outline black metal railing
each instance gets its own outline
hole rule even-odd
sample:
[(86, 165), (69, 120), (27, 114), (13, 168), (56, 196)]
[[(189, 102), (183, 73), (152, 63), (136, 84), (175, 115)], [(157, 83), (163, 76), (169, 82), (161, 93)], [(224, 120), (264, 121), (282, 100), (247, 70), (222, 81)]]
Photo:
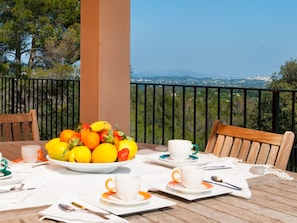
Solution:
[[(296, 133), (296, 90), (277, 90), (250, 88), (179, 85), (130, 82), (131, 96), (131, 129), (130, 134), (136, 141), (149, 143), (166, 144), (169, 139), (176, 138), (188, 139), (200, 145), (202, 151), (207, 142), (212, 124), (217, 118), (226, 123), (251, 128), (281, 133), (288, 129)], [(75, 128), (79, 122), (80, 84), (79, 80), (28, 79), (4, 78), (3, 76), (0, 80), (0, 113), (10, 113), (25, 112), (32, 108), (37, 109), (41, 139), (50, 139), (57, 136), (62, 129), (69, 128)], [(296, 142), (291, 154), (288, 169), (295, 170), (297, 165)]]
[(41, 139), (48, 139), (56, 137), (60, 133), (62, 129), (76, 127), (79, 121), (80, 86), (79, 80), (64, 80), (42, 79), (28, 79), (6, 78), (2, 77), (0, 80), (0, 113), (13, 113), (26, 112), (33, 108), (37, 110), (37, 114)]
[[(201, 149), (205, 148), (212, 125), (215, 119), (219, 119), (225, 123), (261, 130), (282, 133), (288, 129), (296, 133), (296, 90), (278, 90), (236, 87), (223, 87), (203, 86), (181, 85), (157, 84), (153, 83), (137, 83), (133, 82), (131, 86), (131, 132), (137, 141), (142, 142), (162, 144), (166, 144), (169, 139), (176, 138), (181, 138), (190, 140), (200, 145)], [(288, 168), (292, 170), (297, 167), (296, 146), (294, 142), (294, 147), (292, 151)]]

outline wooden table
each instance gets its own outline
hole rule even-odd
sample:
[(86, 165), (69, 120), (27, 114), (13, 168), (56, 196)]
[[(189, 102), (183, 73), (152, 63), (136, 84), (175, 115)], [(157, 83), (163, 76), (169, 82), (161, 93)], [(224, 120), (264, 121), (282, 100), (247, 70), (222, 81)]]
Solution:
[[(160, 196), (174, 201), (178, 204), (170, 208), (166, 208), (161, 210), (124, 216), (125, 219), (132, 223), (170, 222), (174, 223), (185, 222), (250, 222), (297, 222), (297, 173), (291, 172), (287, 172), (296, 179), (292, 181), (287, 181), (271, 175), (266, 175), (248, 180), (249, 185), (253, 195), (251, 199), (247, 199), (226, 195), (202, 199), (190, 202), (173, 196), (159, 192), (152, 192)], [(25, 209), (5, 211), (0, 212), (0, 222), (11, 223), (26, 223), (39, 222), (39, 211), (47, 207), (46, 205), (41, 207), (29, 208)], [(19, 148), (24, 142), (6, 143), (0, 143), (0, 150), (4, 156), (10, 159), (18, 158), (20, 154)], [(139, 148), (154, 148), (153, 145), (140, 144)], [(37, 142), (43, 146), (44, 142)], [(54, 222), (47, 219), (45, 222)], [(25, 144), (29, 144), (33, 142), (25, 142)]]

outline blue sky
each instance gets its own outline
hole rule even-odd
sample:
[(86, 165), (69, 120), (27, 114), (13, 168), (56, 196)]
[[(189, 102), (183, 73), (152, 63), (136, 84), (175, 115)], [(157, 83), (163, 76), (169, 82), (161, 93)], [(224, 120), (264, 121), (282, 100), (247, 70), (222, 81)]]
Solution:
[(292, 58), (297, 59), (297, 0), (131, 0), (131, 64), (135, 74), (147, 70), (153, 70), (164, 71), (180, 69), (189, 70), (193, 72), (222, 76), (270, 76), (274, 73), (279, 71), (281, 65)]

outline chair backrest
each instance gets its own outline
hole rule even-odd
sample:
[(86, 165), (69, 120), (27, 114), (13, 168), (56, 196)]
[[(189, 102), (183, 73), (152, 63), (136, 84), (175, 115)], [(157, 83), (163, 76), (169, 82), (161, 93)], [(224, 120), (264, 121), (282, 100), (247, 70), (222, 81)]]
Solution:
[(268, 164), (280, 169), (286, 170), (288, 162), (294, 141), (295, 135), (292, 131), (287, 131), (283, 134), (280, 134), (251, 129), (229, 125), (224, 125), (220, 120), (216, 120), (213, 125), (207, 145), (204, 153), (212, 153), (215, 155), (222, 157), (234, 157), (242, 160), (243, 162), (255, 164)]
[(39, 134), (39, 130), (38, 126), (36, 110), (30, 110), (30, 112), (29, 113), (7, 114), (0, 114), (0, 141), (14, 141), (33, 140), (37, 141), (40, 139)]

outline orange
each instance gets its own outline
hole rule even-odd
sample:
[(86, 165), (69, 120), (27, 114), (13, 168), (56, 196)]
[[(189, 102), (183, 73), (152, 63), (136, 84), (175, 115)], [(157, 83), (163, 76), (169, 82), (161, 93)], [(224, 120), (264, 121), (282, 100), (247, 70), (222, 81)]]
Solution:
[(92, 150), (93, 149), (100, 143), (100, 137), (98, 133), (90, 131), (91, 132), (89, 132), (84, 136), (83, 140), (83, 144), (88, 147), (88, 148)]
[(65, 129), (61, 131), (60, 136), (60, 141), (65, 142), (69, 142), (70, 138), (76, 133), (74, 130), (69, 129)]
[(88, 128), (84, 129), (83, 128), (80, 132), (81, 136), (81, 142), (83, 142), (85, 137), (91, 130)]
[(103, 144), (99, 144), (92, 152), (92, 162), (95, 163), (100, 163), (115, 162), (117, 158), (117, 150), (115, 146), (113, 144), (109, 143), (101, 143)]
[(69, 144), (65, 142), (57, 142), (53, 144), (52, 145), (48, 150), (48, 154), (50, 158), (63, 161), (68, 161), (69, 153)]
[(85, 146), (77, 146), (70, 150), (68, 160), (70, 162), (88, 163), (92, 162), (91, 161), (91, 152), (89, 148)]
[(131, 160), (136, 154), (138, 150), (138, 147), (136, 142), (132, 140), (126, 139), (119, 141), (118, 151), (123, 150), (121, 149), (127, 148), (129, 150), (129, 154), (128, 159)]

